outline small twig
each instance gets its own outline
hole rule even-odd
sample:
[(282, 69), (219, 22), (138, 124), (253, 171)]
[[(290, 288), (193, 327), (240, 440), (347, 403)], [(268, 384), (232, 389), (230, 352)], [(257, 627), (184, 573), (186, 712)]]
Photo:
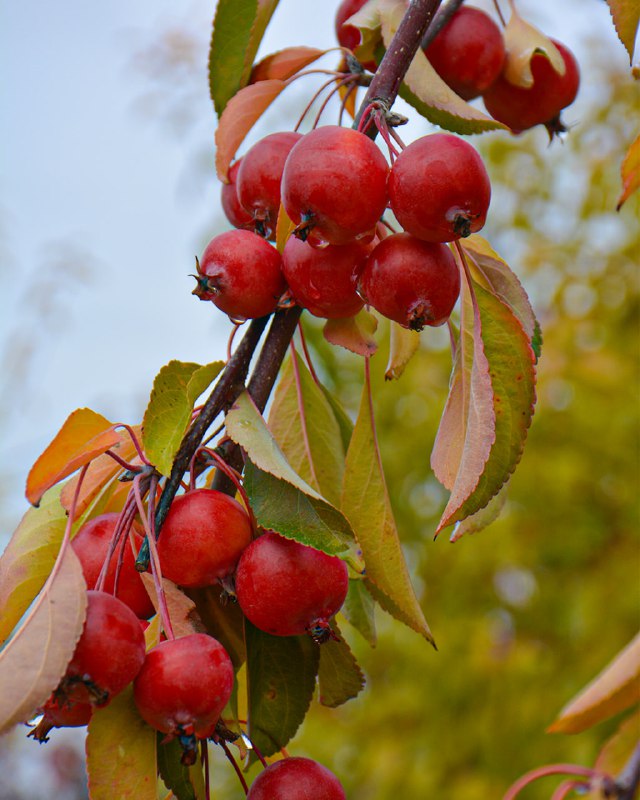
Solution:
[(640, 785), (640, 741), (639, 741), (626, 764), (616, 780), (615, 785), (618, 792), (618, 800), (633, 800), (637, 790)]
[(452, 17), (458, 10), (461, 6), (464, 0), (448, 0), (445, 4), (441, 6), (424, 36), (421, 42), (421, 47), (424, 51), (430, 45), (441, 30), (445, 27)]

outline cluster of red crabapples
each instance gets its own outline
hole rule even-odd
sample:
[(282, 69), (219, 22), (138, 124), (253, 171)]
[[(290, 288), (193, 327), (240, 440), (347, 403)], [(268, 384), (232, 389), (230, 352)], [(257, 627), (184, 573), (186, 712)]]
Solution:
[[(386, 317), (414, 331), (446, 322), (459, 296), (461, 276), (447, 243), (483, 228), (490, 200), (490, 183), (484, 164), (475, 149), (461, 138), (447, 134), (426, 135), (399, 152), (395, 151), (391, 168), (376, 143), (363, 132), (337, 126), (324, 126), (307, 133), (274, 133), (262, 139), (231, 167), (228, 184), (222, 188), (222, 205), (235, 229), (212, 238), (198, 263), (196, 295), (214, 304), (237, 321), (269, 314), (280, 305), (293, 302), (320, 318), (353, 317), (367, 304)], [(281, 253), (267, 240), (274, 238), (281, 204), (294, 227)], [(405, 232), (390, 234), (380, 220), (388, 207)]]
[[(566, 46), (552, 39), (564, 62), (564, 73), (556, 72), (548, 57), (542, 53), (535, 53), (531, 61), (532, 85), (526, 88), (510, 82), (504, 69), (508, 58), (501, 30), (488, 14), (479, 9), (465, 5), (456, 11), (424, 51), (432, 66), (445, 83), (459, 96), (468, 101), (481, 96), (487, 110), (493, 118), (505, 124), (516, 134), (540, 124), (545, 125), (551, 135), (566, 130), (560, 119), (560, 112), (571, 104), (577, 95), (579, 84), (579, 68), (574, 56)], [(360, 44), (360, 30), (344, 23), (365, 4), (368, 0), (343, 0), (336, 15), (335, 25), (338, 42), (352, 51)], [(375, 61), (362, 65), (367, 69), (376, 71)]]
[[(155, 609), (133, 560), (145, 533), (129, 515), (107, 512), (82, 525), (71, 544), (81, 564), (88, 590), (86, 622), (63, 679), (41, 710), (43, 718), (29, 735), (44, 742), (51, 728), (87, 725), (94, 708), (104, 707), (132, 681), (134, 702), (142, 718), (152, 727), (182, 744), (184, 764), (195, 763), (200, 739), (224, 740), (230, 733), (220, 719), (234, 686), (234, 665), (222, 644), (205, 632), (196, 632), (177, 638), (165, 627), (166, 638), (147, 649), (144, 632)], [(342, 560), (269, 531), (254, 537), (255, 527), (248, 510), (232, 497), (211, 489), (193, 489), (174, 499), (156, 545), (162, 574), (185, 589), (221, 585), (234, 594), (244, 615), (254, 626), (274, 636), (309, 635), (319, 644), (334, 636), (330, 621), (344, 603), (348, 587), (347, 568)], [(311, 759), (289, 758), (265, 768), (253, 785), (248, 797), (266, 798), (275, 790), (292, 792), (286, 797), (307, 797), (301, 789), (315, 784), (325, 786), (328, 799), (344, 800), (344, 793), (335, 775)]]

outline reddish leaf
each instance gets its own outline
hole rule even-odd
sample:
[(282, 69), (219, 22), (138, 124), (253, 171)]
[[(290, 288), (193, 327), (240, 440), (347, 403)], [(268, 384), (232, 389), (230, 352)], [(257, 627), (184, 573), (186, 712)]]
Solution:
[(623, 191), (617, 203), (616, 209), (618, 212), (624, 203), (640, 186), (640, 136), (638, 136), (632, 144), (627, 152), (621, 166), (621, 174), (623, 186)]
[(303, 46), (297, 46), (284, 49), (268, 56), (263, 59), (254, 66), (251, 75), (250, 84), (261, 81), (273, 79), (286, 80), (322, 56), (329, 51)]
[(609, 8), (618, 37), (627, 50), (630, 60), (633, 58), (634, 46), (640, 20), (640, 6), (636, 0), (606, 0)]
[(29, 719), (38, 707), (42, 706), (60, 681), (72, 656), (83, 627), (86, 611), (87, 597), (85, 584), (80, 563), (72, 548), (65, 547), (55, 568), (27, 617), (0, 654), (0, 734), (16, 723)]
[(571, 733), (578, 733), (640, 702), (640, 635), (639, 633), (590, 684), (561, 711), (558, 717), (549, 728), (548, 732)]
[[(203, 632), (204, 627), (196, 611), (194, 601), (188, 597), (172, 582), (167, 579), (163, 579), (162, 583), (165, 595), (171, 625), (176, 638), (190, 635), (196, 632)], [(158, 614), (159, 606), (154, 580), (152, 575), (148, 573), (141, 573), (141, 577), (148, 593)]]
[(360, 313), (352, 317), (327, 320), (323, 329), (324, 338), (331, 344), (343, 347), (348, 350), (362, 356), (373, 355), (376, 351), (378, 346), (374, 337), (378, 324), (377, 319), (370, 313), (363, 309)]
[(543, 53), (549, 60), (552, 66), (557, 73), (564, 75), (566, 68), (563, 58), (556, 46), (540, 31), (520, 17), (512, 4), (512, 13), (504, 32), (505, 45), (507, 50), (507, 58), (504, 70), (504, 75), (507, 80), (514, 85), (527, 88), (533, 85), (533, 75), (531, 69), (531, 60), (536, 53)]
[(508, 482), (502, 488), (483, 508), (456, 524), (450, 538), (450, 542), (456, 542), (465, 535), (473, 534), (485, 529), (499, 517), (507, 499), (507, 494)]
[(221, 117), (215, 134), (216, 152), (216, 171), (220, 181), (227, 182), (229, 166), (238, 148), (257, 120), (278, 96), (287, 85), (284, 81), (273, 79), (247, 86), (239, 91), (227, 104)]
[(32, 504), (37, 506), (45, 491), (119, 442), (119, 435), (107, 419), (89, 409), (78, 409), (70, 415), (54, 439), (35, 463), (27, 477), (26, 497)]

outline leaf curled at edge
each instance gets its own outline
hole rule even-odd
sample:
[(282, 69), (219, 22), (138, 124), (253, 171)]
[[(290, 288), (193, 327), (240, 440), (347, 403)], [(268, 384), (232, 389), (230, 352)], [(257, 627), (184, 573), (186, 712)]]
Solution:
[(0, 734), (12, 726), (28, 719), (42, 706), (59, 683), (73, 654), (82, 631), (86, 614), (87, 596), (81, 565), (73, 549), (67, 546), (61, 554), (54, 570), (25, 620), (0, 653), (0, 683), (2, 690), (0, 697)]
[(344, 639), (337, 625), (334, 620), (331, 627), (338, 640), (330, 639), (321, 645), (318, 675), (319, 693), (319, 700), (322, 705), (333, 708), (337, 707), (356, 697), (363, 690), (365, 683), (365, 677), (348, 645)]
[(511, 3), (511, 16), (503, 33), (507, 54), (507, 58), (503, 71), (504, 76), (508, 82), (516, 86), (528, 88), (533, 85), (534, 78), (531, 69), (531, 60), (535, 54), (542, 53), (548, 58), (554, 70), (560, 75), (564, 75), (566, 68), (563, 57), (558, 49), (549, 38), (536, 28), (521, 18)]
[[(365, 62), (375, 60), (375, 53), (381, 39), (380, 24), (380, 16), (383, 5), (389, 5), (389, 0), (369, 0), (354, 14), (343, 23), (358, 28), (361, 35), (361, 44), (355, 49), (354, 53), (361, 62)], [(395, 0), (395, 5), (402, 5), (406, 11), (406, 5), (403, 0)]]
[(240, 90), (229, 102), (221, 116), (215, 133), (216, 155), (216, 172), (219, 179), (223, 182), (228, 182), (228, 172), (230, 164), (239, 147), (255, 123), (287, 85), (284, 81), (273, 79), (249, 85)]
[(378, 326), (377, 318), (364, 308), (358, 314), (352, 317), (326, 320), (323, 330), (323, 337), (331, 344), (340, 346), (358, 355), (365, 356), (373, 355), (377, 350), (378, 346), (374, 336)]
[(199, 758), (194, 766), (184, 766), (181, 761), (183, 751), (178, 738), (165, 743), (166, 735), (158, 732), (157, 737), (157, 761), (159, 774), (167, 789), (173, 792), (176, 800), (205, 800), (206, 796), (203, 770)]
[(306, 46), (297, 46), (283, 49), (265, 57), (253, 67), (249, 83), (254, 83), (270, 79), (287, 80), (298, 72), (324, 55), (329, 51)]
[(640, 633), (603, 669), (603, 670), (590, 684), (565, 706), (547, 731), (555, 733), (578, 733), (640, 702)]
[(144, 415), (143, 426), (143, 442), (146, 455), (162, 475), (168, 476), (181, 441), (190, 423), (195, 401), (209, 386), (224, 367), (224, 362), (217, 361), (207, 365), (202, 365), (173, 360), (160, 369), (154, 380), (149, 402)]
[(133, 688), (130, 684), (126, 689), (115, 697), (106, 707), (95, 709), (89, 723), (86, 744), (88, 787), (91, 800), (156, 800), (157, 776), (156, 753), (156, 731), (144, 722), (137, 711), (133, 698)]
[(37, 506), (45, 491), (118, 443), (120, 436), (106, 418), (87, 408), (73, 411), (49, 445), (36, 461), (27, 476), (26, 497), (32, 505)]
[(385, 380), (398, 379), (402, 374), (406, 366), (417, 351), (420, 344), (420, 333), (404, 328), (395, 322), (391, 321), (390, 326), (390, 344), (389, 357), (385, 373)]
[(614, 27), (618, 36), (628, 53), (630, 61), (632, 60), (634, 51), (634, 46), (640, 21), (640, 6), (636, 0), (606, 0), (613, 21)]
[(378, 589), (378, 594), (389, 599), (387, 603), (375, 596), (384, 608), (432, 643), (433, 638), (412, 587), (407, 566), (402, 551), (388, 495), (382, 466), (376, 440), (370, 393), (365, 383), (363, 389), (359, 412), (347, 454), (342, 493), (341, 507), (353, 527), (365, 561), (367, 582)]
[(623, 186), (623, 190), (616, 206), (616, 210), (619, 211), (628, 198), (640, 187), (640, 136), (638, 136), (631, 145), (625, 156), (621, 165), (621, 177)]
[[(176, 639), (198, 632), (204, 632), (204, 626), (197, 613), (194, 601), (190, 598), (170, 580), (163, 578), (162, 583), (172, 628)], [(157, 615), (159, 615), (159, 604), (155, 589), (154, 577), (149, 573), (140, 573), (140, 576), (151, 599)]]
[(218, 0), (209, 51), (209, 86), (216, 113), (220, 116), (231, 98), (248, 82), (254, 58), (268, 24), (278, 4), (278, 0)]
[(272, 636), (257, 629), (247, 621), (245, 625), (247, 657), (248, 736), (264, 756), (271, 756), (287, 745), (302, 723), (312, 700), (319, 663), (319, 648), (309, 636), (282, 637)]

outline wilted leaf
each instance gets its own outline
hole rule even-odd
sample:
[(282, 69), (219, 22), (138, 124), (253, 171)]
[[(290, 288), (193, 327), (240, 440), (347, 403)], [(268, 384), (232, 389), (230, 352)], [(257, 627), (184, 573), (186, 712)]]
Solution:
[(252, 68), (250, 83), (273, 79), (286, 80), (324, 55), (327, 51), (305, 46), (297, 46), (284, 49), (265, 57)]
[(473, 534), (485, 529), (499, 517), (506, 502), (508, 491), (508, 481), (494, 497), (490, 500), (486, 506), (470, 516), (457, 523), (450, 537), (450, 542), (456, 542), (465, 535)]
[(377, 637), (375, 623), (375, 601), (367, 588), (365, 581), (358, 579), (350, 579), (347, 597), (341, 609), (342, 614), (352, 626), (361, 634), (372, 648), (377, 644)]
[(6, 639), (42, 588), (53, 568), (58, 555), (66, 524), (66, 514), (60, 503), (60, 487), (48, 491), (38, 508), (27, 510), (0, 559), (0, 643)]
[(143, 421), (143, 442), (146, 455), (161, 474), (169, 476), (173, 460), (183, 437), (190, 424), (192, 412), (197, 399), (209, 386), (225, 365), (221, 360), (204, 366), (198, 364), (181, 362), (174, 360), (162, 368), (154, 380), (153, 388)]
[(323, 329), (324, 338), (331, 344), (338, 345), (359, 355), (366, 356), (374, 355), (378, 346), (373, 335), (379, 325), (374, 315), (364, 309), (352, 317), (327, 320)]
[(167, 789), (171, 790), (177, 800), (205, 800), (206, 796), (203, 770), (200, 761), (191, 766), (186, 766), (181, 763), (181, 758), (183, 753), (182, 748), (178, 739), (173, 739), (167, 743), (163, 742), (166, 738), (165, 734), (157, 733), (157, 758), (159, 774)]
[(296, 367), (299, 378), (298, 387), (292, 359), (288, 359), (282, 368), (269, 416), (269, 427), (292, 468), (308, 483), (324, 496), (333, 505), (339, 505), (345, 454), (340, 429), (332, 408), (323, 390), (314, 380), (302, 359), (296, 354)]
[(636, 0), (606, 0), (609, 8), (618, 37), (628, 52), (630, 60), (633, 58), (634, 46), (640, 20), (640, 6)]
[(640, 186), (640, 136), (638, 136), (630, 147), (621, 165), (621, 174), (623, 186), (623, 191), (617, 203), (616, 209), (618, 212), (624, 203)]
[(390, 348), (389, 357), (385, 373), (385, 380), (396, 379), (400, 377), (408, 363), (419, 348), (420, 340), (420, 333), (404, 328), (395, 322), (391, 321), (390, 326)]
[[(204, 626), (197, 613), (194, 601), (181, 590), (170, 580), (163, 578), (162, 583), (170, 621), (175, 638), (179, 638), (204, 631)], [(157, 614), (159, 614), (159, 605), (153, 577), (150, 573), (141, 573), (140, 575), (153, 604)]]
[(640, 702), (640, 633), (615, 658), (594, 680), (567, 705), (563, 709), (548, 731), (558, 733), (578, 733)]
[(557, 47), (543, 33), (520, 17), (512, 4), (511, 9), (511, 16), (506, 27), (503, 32), (507, 54), (507, 58), (503, 70), (503, 74), (507, 81), (514, 85), (526, 88), (532, 87), (534, 80), (531, 68), (531, 60), (536, 53), (542, 53), (548, 58), (554, 70), (560, 75), (564, 75), (566, 68), (563, 57)]
[(120, 437), (107, 419), (87, 408), (74, 411), (67, 419), (54, 439), (34, 464), (27, 478), (26, 497), (32, 504), (37, 506), (45, 491), (119, 442)]
[(157, 771), (156, 760), (156, 732), (143, 721), (134, 705), (133, 690), (131, 685), (113, 699), (106, 707), (95, 709), (89, 724), (86, 744), (88, 783), (91, 800), (156, 800)]
[(244, 616), (238, 604), (230, 601), (222, 597), (222, 589), (218, 586), (206, 587), (186, 590), (190, 598), (194, 601), (198, 615), (208, 632), (216, 638), (226, 649), (236, 670), (245, 662), (246, 658), (244, 635)]
[(284, 81), (272, 79), (247, 86), (239, 91), (228, 103), (220, 119), (215, 133), (216, 155), (216, 170), (218, 178), (224, 182), (228, 182), (228, 172), (229, 166), (239, 147), (254, 124), (287, 85)]
[(383, 607), (389, 609), (393, 606), (395, 616), (433, 643), (431, 634), (412, 587), (394, 521), (376, 441), (369, 392), (366, 385), (363, 390), (359, 413), (346, 459), (341, 508), (347, 516), (353, 527), (365, 561), (367, 578), (392, 602)]
[[(462, 134), (470, 134), (495, 129), (505, 129), (504, 125), (492, 119), (456, 95), (444, 82), (433, 68), (422, 50), (419, 48), (406, 74), (400, 90), (400, 96), (413, 106), (423, 117), (447, 130)], [(391, 2), (383, 2), (380, 11), (382, 35), (385, 46), (389, 46), (406, 11), (405, 3)]]
[(209, 80), (210, 92), (218, 117), (223, 112), (230, 99), (248, 82), (254, 58), (268, 24), (278, 4), (278, 0), (218, 0), (214, 22), (209, 55)]
[(355, 54), (361, 62), (374, 61), (374, 56), (381, 39), (380, 27), (381, 23), (381, 7), (395, 5), (402, 6), (406, 12), (406, 5), (404, 0), (369, 0), (353, 15), (346, 20), (344, 24), (350, 25), (359, 29), (361, 36), (361, 44), (355, 49)]
[(247, 622), (246, 627), (248, 702), (248, 736), (264, 756), (272, 755), (287, 745), (300, 726), (310, 705), (315, 687), (319, 661), (319, 648), (309, 636), (284, 637), (272, 636), (259, 630)]
[(61, 554), (55, 570), (47, 581), (27, 617), (0, 653), (0, 733), (32, 716), (36, 709), (43, 705), (59, 683), (73, 654), (83, 628), (86, 613), (87, 593), (80, 563), (72, 548), (67, 546)]
[(322, 705), (333, 708), (341, 705), (358, 695), (365, 685), (365, 678), (348, 645), (342, 636), (337, 625), (332, 623), (333, 630), (338, 639), (330, 639), (320, 647), (320, 659), (318, 675), (319, 689), (319, 700)]

